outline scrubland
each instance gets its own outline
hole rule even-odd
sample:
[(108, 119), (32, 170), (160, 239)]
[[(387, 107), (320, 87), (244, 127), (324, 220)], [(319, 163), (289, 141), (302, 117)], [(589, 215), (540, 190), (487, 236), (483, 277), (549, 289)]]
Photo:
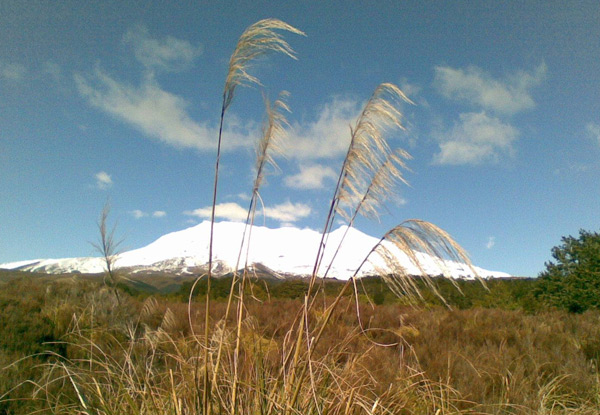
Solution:
[[(122, 286), (119, 306), (115, 293), (95, 280), (72, 276), (64, 278), (17, 277), (2, 285), (0, 300), (0, 413), (179, 414), (203, 413), (204, 350), (208, 350), (211, 394), (210, 413), (264, 414), (268, 413), (337, 414), (379, 413), (416, 414), (599, 414), (597, 361), (600, 357), (600, 312), (594, 311), (578, 314), (547, 309), (523, 310), (520, 293), (524, 281), (491, 282), (490, 293), (512, 291), (514, 295), (505, 295), (504, 306), (483, 302), (478, 288), (464, 289), (463, 309), (442, 307), (424, 292), (426, 300), (415, 306), (403, 304), (377, 279), (368, 280), (364, 287), (367, 293), (380, 293), (377, 306), (361, 290), (358, 315), (352, 295), (345, 295), (335, 309), (310, 359), (305, 380), (297, 385), (291, 377), (292, 360), (309, 359), (293, 347), (298, 338), (289, 330), (303, 308), (303, 298), (295, 295), (308, 287), (306, 281), (296, 280), (278, 284), (258, 279), (249, 285), (245, 316), (239, 329), (240, 351), (236, 357), (237, 315), (223, 320), (227, 306), (227, 290), (214, 293), (210, 308), (211, 339), (204, 338), (204, 299), (201, 294), (188, 303), (189, 284), (169, 294), (143, 292)], [(310, 318), (320, 322), (342, 284), (328, 281), (318, 296)], [(238, 377), (235, 410), (231, 400), (235, 365)], [(220, 366), (215, 365), (219, 343), (223, 348)], [(225, 287), (230, 281), (219, 281)]]

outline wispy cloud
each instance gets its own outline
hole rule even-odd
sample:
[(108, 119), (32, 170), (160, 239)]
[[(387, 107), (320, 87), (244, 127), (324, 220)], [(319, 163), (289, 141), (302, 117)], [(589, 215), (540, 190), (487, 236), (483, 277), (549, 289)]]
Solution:
[[(127, 31), (123, 38), (124, 43), (132, 47), (136, 59), (143, 65), (142, 80), (138, 86), (119, 81), (98, 67), (90, 74), (75, 74), (74, 79), (78, 92), (90, 105), (99, 109), (135, 128), (147, 136), (179, 148), (194, 148), (202, 151), (213, 150), (216, 145), (217, 128), (204, 121), (195, 121), (188, 113), (189, 103), (182, 97), (164, 90), (156, 80), (155, 73), (179, 71), (188, 68), (203, 50), (187, 41), (168, 36), (160, 39), (151, 37), (146, 27), (139, 25)], [(234, 116), (230, 115), (225, 132), (228, 136), (224, 150), (250, 146), (252, 142), (248, 137), (255, 137), (258, 129), (255, 122), (243, 124)]]
[(486, 249), (491, 249), (495, 246), (496, 240), (497, 239), (493, 236), (489, 236), (491, 237), (488, 237), (488, 240), (486, 244)]
[(408, 97), (414, 102), (416, 98), (416, 97), (420, 95), (422, 90), (421, 86), (418, 85), (410, 82), (405, 78), (404, 78), (400, 81), (399, 86), (402, 91)]
[[(201, 150), (213, 150), (216, 144), (217, 129), (205, 123), (200, 123), (193, 120), (187, 112), (188, 102), (182, 98), (162, 89), (152, 77), (146, 77), (139, 87), (128, 85), (116, 80), (97, 68), (92, 77), (85, 77), (79, 74), (75, 75), (75, 81), (79, 92), (91, 105), (134, 127), (149, 136), (158, 139), (167, 144), (180, 148), (193, 148)], [(256, 124), (252, 123), (243, 125), (234, 117), (230, 117), (226, 132), (228, 139), (225, 143), (226, 149), (230, 149), (250, 146), (253, 142), (251, 137), (255, 137)]]
[[(74, 75), (74, 82), (79, 93), (90, 105), (135, 128), (147, 136), (179, 148), (192, 148), (204, 151), (214, 151), (218, 129), (215, 123), (205, 120), (194, 120), (187, 109), (191, 106), (186, 99), (162, 88), (154, 73), (158, 71), (174, 71), (186, 68), (201, 54), (201, 47), (173, 37), (153, 38), (145, 26), (137, 26), (127, 31), (123, 38), (125, 44), (132, 47), (136, 58), (143, 66), (141, 83), (135, 84), (121, 81), (97, 66), (92, 73)], [(353, 99), (337, 97), (321, 107), (315, 118), (292, 123), (289, 129), (284, 152), (289, 158), (300, 160), (320, 160), (343, 156), (347, 150), (350, 139), (350, 127), (360, 113), (361, 103)], [(260, 124), (254, 121), (244, 122), (230, 112), (224, 131), (228, 138), (224, 142), (223, 151), (252, 147), (260, 133)], [(297, 182), (299, 186), (311, 184)]]
[(543, 82), (546, 77), (547, 69), (545, 63), (541, 63), (538, 67), (529, 72), (525, 71), (517, 71), (501, 79), (496, 79), (476, 66), (470, 66), (464, 69), (441, 66), (436, 67), (434, 84), (442, 95), (449, 99), (466, 102), (478, 110), (477, 111), (462, 113), (452, 127), (437, 133), (440, 151), (434, 155), (433, 162), (437, 164), (462, 165), (466, 164), (475, 165), (486, 163), (498, 163), (515, 155), (515, 144), (520, 135), (520, 130), (505, 119), (521, 111), (535, 108), (535, 103), (530, 90)]
[(400, 81), (399, 86), (400, 88), (409, 99), (414, 102), (420, 107), (429, 107), (429, 103), (422, 93), (422, 88), (420, 85), (409, 82), (405, 77)]
[(96, 185), (99, 189), (104, 190), (108, 189), (109, 188), (114, 184), (110, 175), (104, 171), (101, 171), (97, 173), (94, 176), (96, 180)]
[[(312, 210), (308, 205), (301, 203), (292, 203), (288, 202), (270, 207), (265, 207), (260, 211), (256, 212), (258, 217), (263, 215), (267, 218), (275, 220), (286, 224), (295, 222), (309, 215)], [(246, 220), (247, 216), (247, 209), (236, 203), (231, 202), (229, 203), (223, 203), (216, 205), (215, 214), (216, 218), (241, 222)], [(185, 215), (199, 217), (197, 218), (207, 219), (211, 217), (211, 206), (201, 208), (184, 212)]]
[(558, 176), (561, 176), (567, 174), (581, 174), (590, 171), (592, 167), (588, 164), (576, 162), (570, 162), (561, 167), (554, 170), (553, 173)]
[(151, 214), (148, 213), (144, 211), (137, 209), (130, 212), (130, 213), (135, 219), (139, 219), (147, 217), (160, 218), (164, 217), (167, 215), (165, 211), (155, 211)]
[[(215, 217), (232, 221), (241, 222), (246, 220), (247, 216), (247, 210), (236, 203), (232, 202), (222, 203), (215, 206)], [(204, 219), (210, 218), (212, 210), (210, 206), (201, 208), (190, 211), (184, 211), (183, 213), (189, 216), (193, 216)]]
[[(123, 37), (124, 44), (131, 47), (137, 61), (141, 63), (142, 80), (137, 85), (125, 82), (102, 70), (99, 64), (92, 73), (79, 73), (74, 75), (74, 82), (79, 93), (90, 105), (135, 128), (146, 136), (178, 148), (191, 148), (203, 151), (214, 151), (219, 128), (213, 121), (192, 119), (188, 110), (190, 104), (186, 99), (162, 88), (155, 73), (162, 71), (177, 71), (189, 67), (202, 52), (202, 48), (187, 41), (168, 36), (161, 38), (152, 37), (145, 26), (140, 25), (129, 29)], [(321, 107), (315, 118), (291, 123), (283, 152), (290, 158), (303, 161), (343, 157), (350, 141), (350, 128), (361, 111), (360, 101), (337, 97)], [(260, 133), (260, 124), (254, 121), (243, 121), (230, 112), (224, 131), (228, 138), (223, 143), (223, 151), (252, 147)], [(299, 186), (316, 186), (305, 182), (295, 182)]]
[[(289, 130), (288, 137), (284, 152), (288, 158), (299, 160), (302, 162), (324, 160), (338, 157), (342, 157), (346, 154), (351, 138), (351, 129), (362, 111), (364, 102), (349, 98), (335, 97), (318, 109), (316, 117), (312, 120), (305, 119), (300, 122), (293, 122)], [(398, 134), (398, 131), (390, 131), (387, 138), (393, 139), (394, 133)], [(414, 86), (407, 86), (412, 92), (416, 92), (418, 88)]]
[(504, 123), (497, 118), (488, 116), (485, 112), (460, 114), (459, 119), (451, 129), (438, 135), (440, 152), (435, 155), (433, 160), (435, 164), (441, 164), (460, 165), (465, 164), (476, 165), (484, 163), (498, 163), (503, 157), (511, 157), (515, 154), (513, 144), (519, 135), (519, 131), (510, 124)]
[(26, 77), (27, 73), (27, 69), (24, 65), (16, 63), (8, 63), (0, 61), (0, 79), (9, 82), (19, 82), (23, 81)]
[(323, 106), (315, 120), (301, 123), (293, 123), (289, 132), (285, 152), (287, 157), (303, 160), (325, 159), (344, 155), (347, 150), (350, 140), (350, 127), (359, 115), (360, 107), (358, 102), (348, 99), (336, 99)]
[[(238, 193), (235, 197), (243, 201), (250, 201), (251, 199), (251, 195), (247, 193)], [(229, 196), (229, 197), (233, 197), (234, 196)]]
[(317, 164), (313, 165), (301, 165), (299, 173), (294, 175), (285, 177), (284, 180), (285, 185), (292, 188), (301, 189), (323, 189), (326, 180), (334, 181), (334, 183), (339, 175), (330, 167)]
[(465, 69), (458, 69), (447, 66), (436, 66), (435, 71), (435, 79), (434, 83), (442, 95), (449, 99), (461, 101), (501, 114), (510, 115), (535, 107), (535, 103), (531, 95), (530, 90), (541, 83), (546, 78), (547, 66), (543, 63), (531, 72), (519, 71), (502, 80), (496, 79), (478, 67), (472, 66)]
[(170, 36), (160, 39), (152, 38), (149, 33), (148, 29), (142, 25), (137, 25), (127, 31), (123, 38), (123, 42), (133, 48), (136, 59), (149, 70), (157, 70), (169, 72), (179, 71), (188, 68), (191, 64), (202, 52), (202, 46), (193, 46), (190, 42)]
[[(189, 103), (183, 98), (164, 90), (152, 76), (145, 77), (139, 86), (124, 83), (115, 79), (97, 67), (93, 74), (87, 75), (76, 74), (74, 78), (78, 90), (88, 103), (135, 128), (147, 136), (178, 148), (192, 148), (204, 151), (214, 151), (216, 144), (217, 128), (207, 122), (200, 122), (192, 119), (188, 112)], [(323, 106), (314, 121), (296, 122), (290, 127), (284, 148), (284, 152), (287, 157), (304, 161), (324, 159), (343, 156), (347, 150), (350, 139), (350, 127), (354, 122), (360, 111), (360, 103), (350, 100), (335, 99)], [(259, 126), (255, 121), (244, 122), (230, 113), (225, 131), (228, 138), (224, 143), (223, 151), (252, 147), (259, 135)]]
[(270, 218), (286, 224), (289, 223), (293, 223), (310, 215), (312, 211), (309, 205), (302, 203), (293, 203), (289, 201), (284, 203), (270, 207), (265, 207), (261, 213), (268, 218)]
[(585, 129), (588, 136), (593, 140), (600, 146), (600, 124), (593, 122), (591, 122), (586, 125)]
[(149, 215), (145, 212), (136, 209), (130, 212), (135, 219), (140, 219), (148, 216)]

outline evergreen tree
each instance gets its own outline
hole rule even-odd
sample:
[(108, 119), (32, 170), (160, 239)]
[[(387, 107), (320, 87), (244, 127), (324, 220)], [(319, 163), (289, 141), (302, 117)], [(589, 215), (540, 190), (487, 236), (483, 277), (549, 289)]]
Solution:
[(536, 296), (549, 306), (566, 309), (572, 312), (582, 312), (590, 308), (600, 308), (600, 233), (580, 230), (579, 237), (568, 236), (562, 238), (562, 244), (551, 249), (554, 260), (546, 263), (546, 270), (539, 274), (539, 283), (535, 291)]

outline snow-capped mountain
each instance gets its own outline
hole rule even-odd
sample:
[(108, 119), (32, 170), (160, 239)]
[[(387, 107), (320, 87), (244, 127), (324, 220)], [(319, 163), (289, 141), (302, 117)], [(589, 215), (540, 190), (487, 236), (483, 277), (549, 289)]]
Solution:
[[(303, 276), (312, 274), (321, 234), (315, 230), (286, 227), (274, 229), (258, 226), (251, 227), (251, 242), (241, 247), (245, 224), (234, 222), (218, 222), (214, 224), (213, 274), (224, 274), (243, 267), (245, 263), (283, 277), (288, 275)], [(164, 235), (145, 247), (125, 252), (119, 255), (115, 263), (116, 268), (127, 269), (132, 272), (144, 270), (164, 271), (182, 274), (197, 272), (207, 268), (209, 248), (210, 222), (205, 221), (193, 227)], [(355, 229), (343, 226), (328, 234), (327, 247), (319, 274), (323, 275), (333, 256), (333, 252), (346, 232), (343, 244), (326, 276), (345, 280), (353, 276), (365, 257), (380, 240)], [(104, 271), (103, 258), (91, 257), (87, 258), (48, 259), (0, 264), (0, 268), (37, 272), (58, 273), (72, 272), (91, 273), (100, 273)], [(472, 270), (463, 264), (449, 261), (442, 263), (423, 253), (416, 253), (423, 268), (430, 276), (443, 274), (457, 278), (474, 278)], [(373, 254), (359, 271), (357, 276), (374, 275), (377, 269), (386, 267), (383, 259)], [(396, 252), (396, 261), (406, 268), (407, 273), (416, 275), (420, 273), (404, 253)], [(509, 277), (509, 274), (473, 267), (480, 277)], [(240, 260), (240, 249), (243, 254)]]

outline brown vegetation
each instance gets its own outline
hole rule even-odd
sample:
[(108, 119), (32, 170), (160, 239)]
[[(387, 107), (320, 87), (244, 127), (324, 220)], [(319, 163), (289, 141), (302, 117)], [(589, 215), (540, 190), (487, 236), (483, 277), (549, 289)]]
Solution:
[[(359, 331), (352, 299), (347, 296), (334, 311), (313, 354), (307, 378), (290, 413), (356, 413), (443, 414), (476, 413), (501, 414), (530, 414), (599, 413), (597, 364), (600, 357), (600, 315), (597, 311), (580, 314), (552, 311), (530, 314), (517, 310), (487, 309), (449, 310), (438, 306), (417, 308), (394, 304), (377, 306), (360, 303), (365, 332)], [(231, 316), (228, 326), (221, 320), (228, 306), (225, 301), (212, 301), (210, 308), (212, 337), (207, 341), (196, 334), (204, 332), (203, 304), (197, 304), (193, 328), (188, 325), (187, 303), (162, 296), (134, 297), (122, 293), (120, 309), (113, 291), (90, 282), (67, 280), (38, 283), (31, 280), (15, 280), (1, 291), (0, 329), (2, 333), (0, 385), (0, 413), (29, 413), (39, 410), (50, 413), (201, 413), (201, 383), (203, 347), (208, 346), (209, 357), (214, 360), (219, 342), (224, 350), (210, 405), (216, 413), (229, 409), (233, 375), (237, 316)], [(238, 358), (238, 413), (286, 413), (284, 397), (290, 381), (280, 374), (282, 360), (295, 358), (289, 355), (295, 337), (288, 332), (304, 300), (274, 299), (267, 301), (246, 300), (246, 315), (241, 326)], [(318, 322), (325, 316), (323, 307), (335, 298), (321, 295), (310, 317)], [(44, 351), (49, 351), (20, 360), (25, 355)]]

